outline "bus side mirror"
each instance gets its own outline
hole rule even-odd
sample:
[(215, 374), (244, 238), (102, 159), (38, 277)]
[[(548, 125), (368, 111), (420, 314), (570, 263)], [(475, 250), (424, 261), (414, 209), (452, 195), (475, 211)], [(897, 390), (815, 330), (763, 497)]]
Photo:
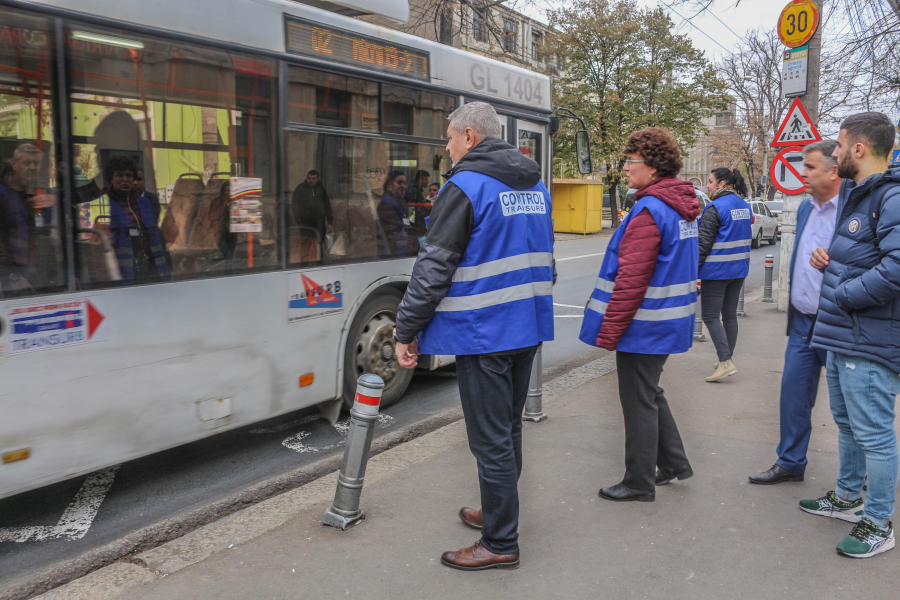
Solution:
[(585, 130), (581, 130), (576, 133), (575, 139), (576, 143), (576, 155), (579, 171), (582, 175), (586, 175), (592, 173), (592, 164), (588, 132)]

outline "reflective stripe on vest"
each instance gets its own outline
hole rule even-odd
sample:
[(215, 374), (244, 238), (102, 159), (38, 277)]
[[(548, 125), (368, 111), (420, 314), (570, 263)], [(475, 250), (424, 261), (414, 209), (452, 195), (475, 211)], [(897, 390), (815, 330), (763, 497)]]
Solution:
[(752, 210), (749, 204), (732, 192), (716, 199), (705, 208), (704, 212), (714, 205), (720, 217), (719, 229), (710, 253), (699, 270), (699, 279), (720, 280), (745, 278), (749, 272), (749, 264), (752, 230)]
[(530, 347), (553, 338), (552, 274), (553, 256), (552, 208), (549, 194), (541, 183), (527, 190), (515, 190), (488, 175), (472, 172), (461, 172), (450, 179), (469, 199), (473, 207), (473, 227), (469, 242), (452, 277), (449, 291), (439, 304), (430, 323), (419, 335), (419, 351), (428, 354), (476, 355)]
[(595, 288), (585, 310), (580, 339), (591, 346), (595, 345), (614, 290), (618, 267), (619, 246), (631, 220), (643, 210), (649, 211), (660, 232), (660, 245), (654, 272), (640, 306), (628, 327), (620, 339), (616, 349), (620, 351), (647, 354), (669, 354), (687, 351), (692, 346), (697, 300), (697, 267), (699, 255), (696, 221), (686, 221), (677, 212), (662, 201), (652, 196), (647, 196), (640, 199), (614, 234), (608, 246)]

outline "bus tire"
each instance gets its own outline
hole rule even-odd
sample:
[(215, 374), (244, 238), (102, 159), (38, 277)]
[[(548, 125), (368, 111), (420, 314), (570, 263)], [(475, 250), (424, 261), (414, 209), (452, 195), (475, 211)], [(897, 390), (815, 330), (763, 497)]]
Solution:
[(356, 390), (358, 377), (365, 373), (373, 373), (380, 376), (385, 382), (381, 403), (382, 408), (388, 407), (399, 400), (407, 388), (413, 376), (413, 369), (406, 369), (400, 366), (395, 353), (394, 341), (392, 332), (402, 295), (399, 291), (392, 289), (385, 289), (367, 300), (356, 315), (350, 328), (344, 353), (344, 375), (343, 398), (344, 405), (348, 410), (352, 407)]

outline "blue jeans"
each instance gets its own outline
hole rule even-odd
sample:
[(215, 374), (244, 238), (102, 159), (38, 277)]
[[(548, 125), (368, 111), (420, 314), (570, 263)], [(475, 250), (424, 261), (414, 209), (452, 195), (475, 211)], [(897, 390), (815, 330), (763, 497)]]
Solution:
[(496, 554), (514, 554), (519, 552), (518, 537), (519, 502), (517, 484), (522, 468), (522, 416), (526, 401), (533, 360), (536, 352), (536, 347), (512, 354), (469, 355), (456, 357), (459, 390), (470, 449), (477, 462), (483, 514), (482, 543), (488, 550)]
[(839, 429), (840, 470), (835, 491), (839, 498), (851, 501), (860, 498), (864, 479), (868, 471), (867, 495), (865, 506), (865, 516), (878, 526), (885, 527), (893, 513), (900, 461), (894, 427), (896, 397), (900, 390), (900, 376), (881, 365), (867, 359), (829, 351), (826, 370), (832, 414)]
[(808, 337), (813, 320), (811, 316), (796, 312), (793, 316), (786, 353), (781, 386), (780, 407), (780, 441), (777, 447), (778, 460), (776, 464), (788, 471), (798, 474), (804, 474), (807, 464), (807, 452), (811, 431), (811, 412), (815, 404), (821, 371), (826, 361), (826, 351), (809, 347)]

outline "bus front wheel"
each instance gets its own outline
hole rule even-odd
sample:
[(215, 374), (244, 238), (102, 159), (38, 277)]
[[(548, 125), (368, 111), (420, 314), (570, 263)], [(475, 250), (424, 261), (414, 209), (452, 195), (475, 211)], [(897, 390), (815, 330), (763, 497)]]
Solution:
[(413, 370), (400, 367), (395, 350), (395, 343), (392, 333), (402, 295), (399, 291), (390, 289), (380, 293), (365, 302), (354, 319), (350, 329), (344, 359), (344, 379), (343, 400), (346, 408), (352, 408), (358, 377), (366, 372), (376, 374), (384, 380), (385, 386), (382, 394), (381, 407), (385, 408), (400, 399), (412, 379)]

